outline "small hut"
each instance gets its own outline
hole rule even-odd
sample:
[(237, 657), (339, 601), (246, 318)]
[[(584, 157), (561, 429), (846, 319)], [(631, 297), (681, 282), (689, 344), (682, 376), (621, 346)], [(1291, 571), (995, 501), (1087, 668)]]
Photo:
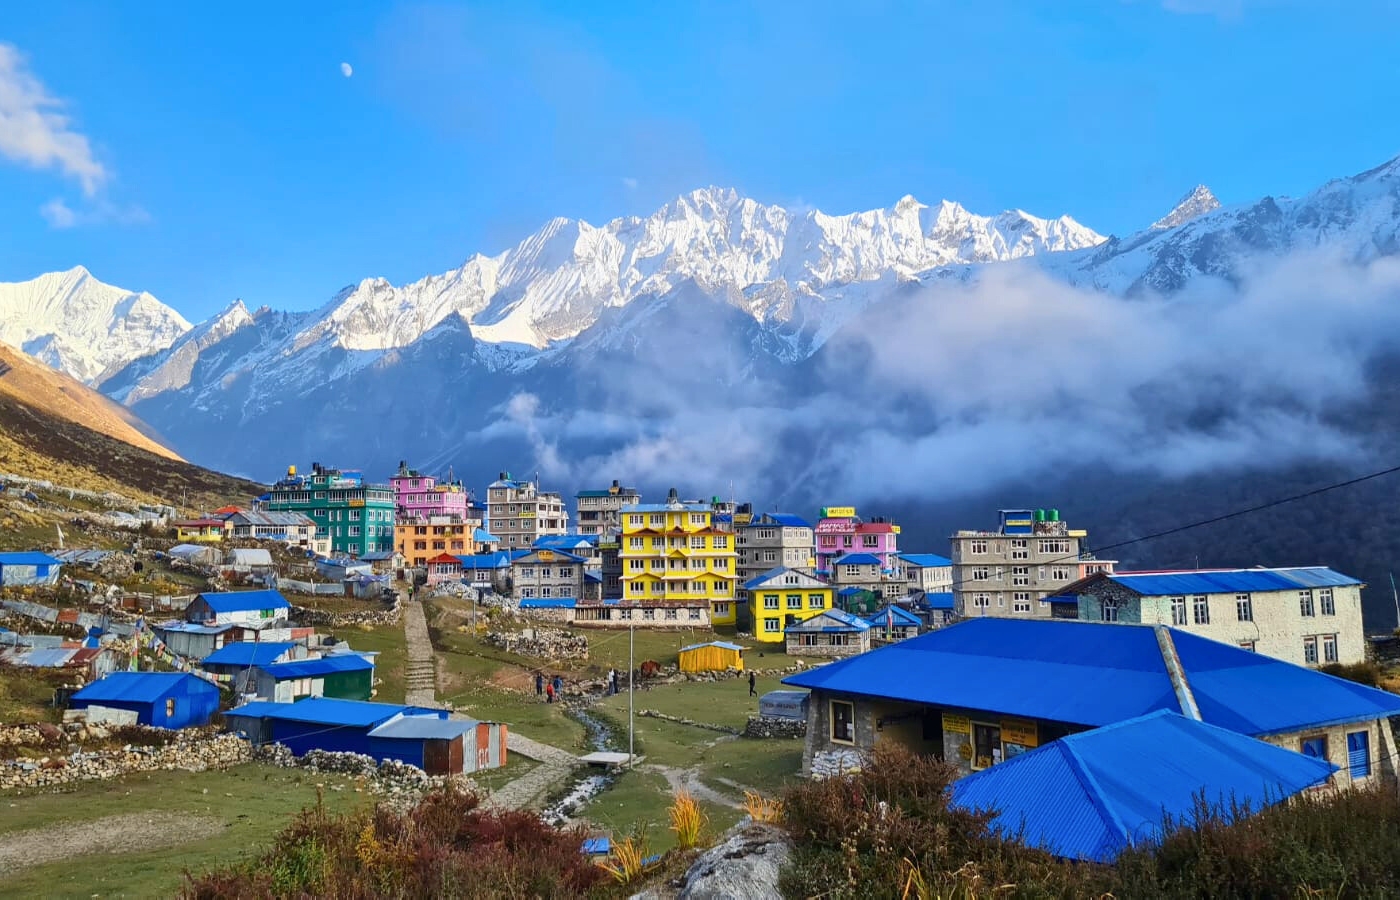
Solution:
[(679, 668), (683, 672), (725, 671), (731, 669), (742, 671), (744, 667), (742, 655), (744, 648), (736, 644), (719, 641), (684, 646), (679, 652)]

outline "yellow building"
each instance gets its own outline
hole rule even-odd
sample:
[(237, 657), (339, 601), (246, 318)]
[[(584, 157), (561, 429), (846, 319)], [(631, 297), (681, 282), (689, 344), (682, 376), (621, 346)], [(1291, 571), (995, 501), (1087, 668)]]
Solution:
[(622, 533), (619, 539), (619, 560), (621, 567), (622, 596), (624, 600), (706, 600), (710, 604), (712, 625), (733, 625), (736, 621), (735, 598), (737, 554), (732, 533), (719, 531), (714, 526), (712, 508), (705, 504), (679, 502), (673, 489), (666, 504), (637, 504), (625, 506), (621, 509)]
[(755, 640), (779, 644), (784, 641), (785, 629), (790, 625), (804, 621), (832, 608), (833, 590), (830, 585), (806, 573), (785, 567), (777, 567), (748, 581), (743, 587), (748, 597), (749, 612)]
[(220, 519), (205, 518), (201, 519), (171, 522), (171, 526), (175, 529), (177, 540), (184, 542), (213, 543), (221, 542), (224, 536), (225, 522)]
[(679, 669), (683, 672), (725, 671), (729, 669), (744, 670), (744, 664), (742, 655), (744, 648), (732, 643), (714, 641), (683, 647), (679, 652)]

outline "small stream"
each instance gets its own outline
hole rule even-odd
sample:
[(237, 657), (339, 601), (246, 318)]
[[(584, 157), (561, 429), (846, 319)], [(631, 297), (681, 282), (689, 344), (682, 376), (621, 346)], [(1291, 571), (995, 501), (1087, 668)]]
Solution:
[[(561, 825), (571, 818), (591, 799), (612, 783), (619, 773), (613, 772), (590, 774), (582, 769), (569, 783), (564, 794), (541, 811), (542, 818), (551, 824)], [(587, 734), (587, 744), (591, 751), (610, 751), (625, 752), (625, 748), (620, 748), (613, 746), (621, 742), (613, 726), (594, 714), (585, 705), (572, 708), (566, 713), (585, 727)], [(620, 737), (625, 740), (625, 733)]]

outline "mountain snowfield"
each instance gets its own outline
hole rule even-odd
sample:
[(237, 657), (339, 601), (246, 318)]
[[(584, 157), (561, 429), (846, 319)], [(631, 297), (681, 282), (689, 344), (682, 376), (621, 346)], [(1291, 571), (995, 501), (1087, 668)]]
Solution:
[[(1018, 210), (980, 217), (947, 200), (931, 207), (907, 196), (888, 208), (837, 216), (762, 204), (728, 189), (706, 188), (679, 197), (648, 217), (621, 217), (600, 226), (559, 217), (499, 256), (473, 255), (459, 268), (400, 286), (370, 278), (343, 289), (317, 310), (288, 313), (234, 303), (196, 328), (153, 298), (101, 284), (81, 269), (0, 287), (0, 337), (93, 384), (135, 410), (192, 461), (256, 477), (338, 447), (354, 447), (355, 465), (386, 468), (409, 451), (424, 462), (478, 457), (486, 474), (525, 455), (563, 466), (706, 466), (708, 460), (688, 457), (688, 429), (709, 429), (736, 467), (769, 451), (749, 431), (794, 409), (803, 415), (773, 440), (804, 447), (820, 444), (822, 418), (841, 408), (860, 410), (876, 428), (892, 422), (916, 435), (950, 425), (938, 404), (901, 394), (950, 375), (934, 366), (907, 372), (894, 387), (869, 380), (890, 331), (914, 333), (957, 312), (993, 315), (1010, 278), (1044, 306), (1077, 289), (1080, 305), (1115, 298), (1170, 298), (1197, 283), (1241, 287), (1262, 262), (1322, 248), (1356, 265), (1400, 253), (1400, 159), (1304, 195), (1224, 207), (1204, 185), (1191, 190), (1165, 216), (1133, 235), (1105, 237), (1067, 217), (1046, 220)], [(1019, 390), (970, 407), (955, 426), (1013, 409)], [(937, 361), (941, 337), (935, 333), (904, 353)], [(1027, 340), (1073, 354), (1056, 331)], [(989, 355), (1001, 352), (995, 332), (973, 329)]]

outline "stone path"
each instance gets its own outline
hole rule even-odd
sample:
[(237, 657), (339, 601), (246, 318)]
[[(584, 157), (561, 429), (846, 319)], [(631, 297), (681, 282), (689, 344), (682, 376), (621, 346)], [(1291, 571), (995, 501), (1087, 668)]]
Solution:
[(405, 600), (403, 604), (406, 647), (406, 681), (405, 704), (429, 707), (437, 705), (435, 675), (436, 668), (434, 653), (429, 636), (426, 620), (421, 603), (417, 601)]
[(566, 780), (580, 763), (576, 756), (558, 748), (528, 738), (509, 730), (507, 737), (508, 752), (535, 760), (540, 764), (524, 775), (508, 783), (493, 793), (489, 799), (490, 804), (509, 809), (523, 809), (535, 806)]
[(20, 869), (88, 854), (125, 854), (202, 839), (225, 830), (225, 824), (216, 818), (182, 813), (133, 813), (0, 835), (0, 875)]

